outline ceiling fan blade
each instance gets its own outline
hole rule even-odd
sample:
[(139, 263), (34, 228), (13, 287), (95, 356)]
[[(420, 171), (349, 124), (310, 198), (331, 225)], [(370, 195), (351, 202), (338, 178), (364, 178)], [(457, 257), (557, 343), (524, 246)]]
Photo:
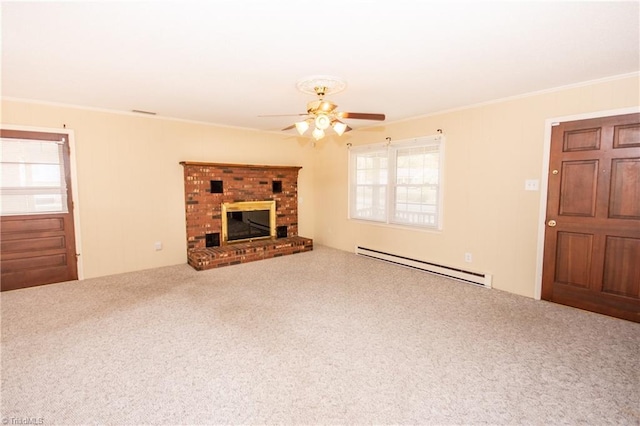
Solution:
[(294, 114), (285, 114), (267, 115), (258, 115), (258, 117), (277, 117), (296, 116), (305, 116), (309, 114), (307, 113), (298, 113)]
[(385, 114), (367, 113), (342, 112), (337, 113), (337, 115), (342, 118), (361, 119), (381, 121), (385, 120)]
[(295, 128), (295, 124), (293, 124), (289, 126), (282, 129), (282, 131), (290, 130), (291, 129)]

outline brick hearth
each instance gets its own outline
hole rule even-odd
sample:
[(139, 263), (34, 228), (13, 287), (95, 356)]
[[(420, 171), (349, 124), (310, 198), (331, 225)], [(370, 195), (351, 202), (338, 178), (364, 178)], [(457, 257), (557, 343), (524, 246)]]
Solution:
[[(298, 236), (297, 181), (298, 172), (301, 167), (188, 162), (180, 162), (184, 167), (185, 203), (188, 261), (191, 266), (198, 270), (208, 269), (242, 263), (312, 250), (313, 240)], [(281, 238), (232, 243), (226, 244), (222, 241), (215, 247), (207, 247), (207, 236), (222, 236), (222, 203), (232, 203), (244, 201), (271, 201), (276, 201), (276, 226), (284, 233)]]
[(309, 251), (313, 249), (313, 242), (311, 239), (302, 237), (289, 237), (273, 240), (261, 240), (245, 243), (236, 243), (218, 247), (191, 250), (188, 255), (188, 263), (197, 270), (203, 270), (260, 260)]

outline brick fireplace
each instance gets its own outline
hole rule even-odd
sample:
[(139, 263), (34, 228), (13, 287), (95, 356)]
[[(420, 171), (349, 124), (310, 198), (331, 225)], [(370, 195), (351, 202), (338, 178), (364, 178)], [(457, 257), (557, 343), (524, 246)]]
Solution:
[[(202, 270), (242, 263), (312, 250), (313, 244), (311, 239), (298, 236), (298, 218), (297, 177), (301, 167), (189, 162), (181, 162), (184, 168), (185, 204), (188, 263), (197, 270)], [(275, 201), (275, 214), (270, 223), (263, 224), (270, 230), (262, 236), (254, 237), (249, 234), (234, 241), (227, 241), (228, 236), (226, 227), (230, 223), (242, 223), (242, 206), (251, 206), (250, 210), (257, 210), (259, 205), (270, 204)]]

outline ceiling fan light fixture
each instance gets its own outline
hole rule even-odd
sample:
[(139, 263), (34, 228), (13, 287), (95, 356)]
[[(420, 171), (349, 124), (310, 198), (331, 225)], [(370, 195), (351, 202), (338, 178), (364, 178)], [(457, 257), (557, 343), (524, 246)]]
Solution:
[(295, 123), (295, 126), (299, 134), (302, 135), (309, 129), (309, 125), (306, 121), (303, 121)]
[(335, 121), (333, 125), (333, 128), (336, 133), (340, 136), (342, 136), (345, 131), (347, 127), (347, 125), (339, 121)]
[(322, 129), (316, 128), (315, 128), (312, 133), (312, 135), (316, 141), (322, 139), (325, 135), (324, 131)]
[(329, 100), (325, 100), (324, 96), (342, 91), (346, 87), (346, 83), (341, 79), (336, 77), (321, 75), (316, 75), (299, 80), (296, 86), (301, 92), (315, 95), (317, 99), (307, 103), (307, 110), (306, 114), (288, 114), (286, 115), (307, 116), (303, 120), (290, 125), (281, 130), (286, 131), (295, 127), (297, 131), (301, 136), (311, 129), (312, 137), (317, 141), (325, 137), (325, 131), (331, 127), (338, 136), (342, 136), (346, 132), (353, 129), (348, 125), (341, 121), (341, 119), (356, 119), (382, 121), (386, 120), (385, 114), (349, 112), (337, 111), (337, 105)]
[(325, 130), (330, 127), (331, 123), (331, 120), (328, 115), (324, 114), (318, 114), (316, 118), (315, 119), (315, 127), (321, 130)]

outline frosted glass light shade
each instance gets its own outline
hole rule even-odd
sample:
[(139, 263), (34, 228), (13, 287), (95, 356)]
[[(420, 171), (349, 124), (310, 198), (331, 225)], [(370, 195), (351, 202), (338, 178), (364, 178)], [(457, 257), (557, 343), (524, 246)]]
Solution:
[(331, 120), (327, 115), (323, 114), (319, 114), (315, 119), (315, 124), (316, 128), (323, 130), (328, 129), (331, 124)]
[(324, 131), (322, 129), (316, 128), (315, 128), (312, 133), (312, 136), (316, 139), (314, 140), (319, 140), (323, 138), (325, 135)]
[(344, 133), (347, 127), (347, 125), (341, 122), (337, 121), (333, 124), (333, 128), (336, 133), (340, 136)]
[(295, 123), (295, 126), (299, 134), (302, 135), (308, 130), (309, 126), (309, 124), (305, 121), (301, 121), (303, 122), (299, 122)]

